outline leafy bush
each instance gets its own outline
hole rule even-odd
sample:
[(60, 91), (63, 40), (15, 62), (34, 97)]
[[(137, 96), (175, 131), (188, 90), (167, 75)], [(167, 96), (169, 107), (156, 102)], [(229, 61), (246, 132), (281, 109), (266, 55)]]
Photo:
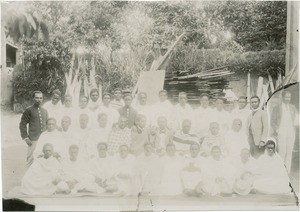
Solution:
[(28, 39), (23, 39), (22, 44), (24, 52), (24, 64), (23, 73), (18, 74), (14, 79), (13, 83), (15, 96), (18, 102), (22, 102), (26, 100), (31, 99), (31, 93), (35, 90), (39, 90), (43, 92), (46, 98), (49, 98), (53, 90), (58, 89), (64, 91), (65, 87), (65, 83), (64, 72), (69, 69), (70, 61), (70, 55), (68, 47), (64, 45), (61, 41), (55, 39), (49, 42), (40, 41), (36, 41)]

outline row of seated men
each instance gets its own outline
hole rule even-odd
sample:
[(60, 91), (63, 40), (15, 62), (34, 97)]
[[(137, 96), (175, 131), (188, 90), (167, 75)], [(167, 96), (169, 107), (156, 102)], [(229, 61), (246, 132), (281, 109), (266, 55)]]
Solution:
[(249, 149), (245, 148), (241, 150), (238, 158), (234, 162), (222, 155), (222, 149), (218, 146), (213, 146), (210, 151), (210, 156), (204, 157), (200, 155), (201, 149), (200, 145), (196, 143), (189, 145), (189, 152), (185, 155), (179, 154), (173, 141), (166, 145), (166, 153), (162, 156), (155, 151), (154, 145), (148, 142), (143, 145), (143, 153), (138, 156), (131, 154), (128, 145), (122, 143), (118, 149), (118, 153), (112, 156), (108, 152), (108, 144), (101, 142), (97, 144), (97, 154), (87, 161), (79, 157), (80, 147), (75, 144), (69, 146), (68, 156), (62, 161), (58, 156), (55, 147), (47, 142), (42, 148), (42, 154), (37, 157), (29, 168), (22, 180), (21, 192), (28, 195), (74, 194), (84, 192), (100, 194), (107, 193), (122, 195), (135, 195), (140, 192), (152, 195), (183, 195), (192, 196), (213, 195), (229, 196), (234, 193), (244, 195), (251, 193), (276, 194), (290, 194), (291, 190), (287, 173), (283, 163), (276, 151), (276, 142), (273, 138), (267, 141), (264, 154), (257, 159), (251, 158)]
[(108, 154), (113, 155), (118, 154), (118, 149), (121, 144), (126, 144), (129, 148), (129, 152), (135, 156), (140, 156), (143, 152), (144, 144), (148, 142), (152, 144), (156, 153), (162, 157), (166, 152), (166, 147), (168, 143), (173, 142), (178, 153), (183, 156), (189, 153), (190, 144), (198, 143), (201, 147), (200, 155), (206, 157), (210, 156), (211, 148), (217, 145), (222, 151), (222, 155), (230, 157), (233, 161), (239, 157), (241, 149), (246, 148), (250, 149), (246, 134), (241, 131), (242, 123), (240, 119), (235, 119), (232, 123), (232, 129), (228, 131), (225, 135), (220, 133), (220, 128), (218, 122), (211, 122), (209, 126), (209, 130), (206, 136), (201, 139), (191, 132), (192, 125), (191, 121), (187, 119), (183, 120), (181, 129), (176, 132), (170, 130), (167, 126), (167, 120), (163, 116), (158, 118), (158, 127), (154, 127), (150, 128), (146, 126), (146, 117), (143, 115), (138, 115), (134, 126), (130, 130), (127, 126), (127, 117), (120, 117), (118, 122), (110, 130), (106, 128), (107, 120), (107, 115), (103, 113), (98, 115), (98, 124), (92, 128), (88, 128), (88, 123), (89, 117), (85, 114), (79, 115), (79, 127), (73, 128), (70, 118), (66, 116), (62, 118), (61, 126), (57, 128), (56, 120), (52, 118), (47, 119), (47, 131), (41, 134), (39, 138), (32, 157), (36, 158), (43, 154), (42, 149), (44, 144), (49, 143), (53, 145), (61, 161), (68, 157), (68, 147), (75, 143), (80, 149), (79, 156), (87, 161), (97, 155), (97, 144), (100, 142), (106, 143), (108, 147)]

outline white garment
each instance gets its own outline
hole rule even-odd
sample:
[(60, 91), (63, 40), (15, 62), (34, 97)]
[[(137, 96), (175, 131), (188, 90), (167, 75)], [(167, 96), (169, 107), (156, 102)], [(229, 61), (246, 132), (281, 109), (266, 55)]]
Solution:
[(168, 100), (167, 100), (163, 102), (158, 102), (154, 104), (153, 103), (152, 110), (153, 117), (152, 124), (155, 126), (157, 126), (157, 121), (158, 117), (163, 116), (167, 119), (169, 129), (170, 127), (171, 129), (173, 121), (175, 120), (174, 115), (174, 108), (170, 101)]
[(61, 115), (61, 113), (62, 105), (60, 100), (56, 105), (53, 104), (51, 100), (43, 104), (43, 108), (47, 110), (49, 119), (51, 117), (56, 119), (56, 120), (58, 124), (61, 120), (62, 113)]
[(53, 145), (53, 151), (54, 153), (58, 153), (61, 158), (61, 160), (64, 160), (68, 155), (68, 149), (67, 145), (60, 132), (56, 130), (55, 130), (51, 132), (47, 132), (47, 131), (41, 134), (37, 143), (35, 150), (33, 154), (34, 159), (36, 159), (39, 155), (43, 155), (43, 146), (48, 143)]
[(140, 179), (141, 184), (140, 182), (141, 188), (138, 190), (145, 192), (149, 192), (152, 194), (157, 194), (158, 192), (158, 185), (160, 184), (161, 176), (161, 172), (162, 166), (161, 161), (157, 155), (151, 154), (150, 156), (146, 156), (144, 153), (137, 157), (137, 168), (139, 173)]
[(108, 139), (109, 133), (107, 129), (98, 127), (97, 129), (92, 129), (87, 132), (86, 137), (81, 141), (83, 142), (82, 145), (85, 159), (86, 158), (91, 158), (92, 156), (96, 157), (98, 153), (97, 148), (97, 144), (101, 142), (106, 143), (108, 143)]
[(291, 113), (290, 110), (289, 105), (282, 103), (281, 120), (278, 131), (278, 152), (281, 157), (286, 165), (288, 172), (291, 170), (292, 156), (295, 140), (295, 128), (294, 123), (295, 117), (291, 117)]
[(246, 106), (245, 108), (241, 109), (238, 108), (233, 110), (231, 114), (232, 114), (231, 123), (230, 127), (231, 125), (232, 127), (232, 123), (234, 119), (240, 119), (242, 122), (242, 126), (241, 130), (245, 132), (247, 132), (247, 122), (248, 118), (252, 112), (249, 107)]
[(44, 157), (35, 159), (33, 163), (29, 168), (22, 179), (21, 186), (21, 191), (23, 194), (32, 195), (50, 195), (54, 194), (56, 190), (56, 186), (53, 183), (54, 180), (60, 176), (61, 165), (60, 164), (55, 158), (51, 156), (47, 159), (43, 158)]
[(108, 107), (104, 106), (100, 106), (97, 112), (97, 116), (101, 113), (105, 113), (107, 116), (107, 123), (106, 128), (108, 129), (112, 129), (112, 126), (116, 123), (118, 122), (120, 115), (118, 111), (110, 106)]
[(219, 125), (220, 129), (220, 133), (223, 134), (228, 131), (231, 127), (232, 120), (230, 114), (226, 111), (224, 109), (220, 111), (216, 109), (213, 110), (214, 115), (213, 118), (213, 122), (217, 122)]
[(138, 113), (139, 114), (146, 116), (147, 124), (147, 126), (151, 126), (153, 124), (153, 125), (157, 125), (157, 122), (153, 123), (152, 122), (154, 120), (153, 118), (152, 107), (148, 105), (143, 105), (137, 104), (134, 108)]
[(208, 134), (209, 130), (209, 124), (215, 120), (214, 116), (215, 118), (214, 110), (209, 107), (205, 108), (204, 108), (200, 106), (200, 107), (194, 110), (194, 115), (192, 127), (199, 137), (201, 138)]
[(182, 193), (182, 185), (180, 175), (180, 173), (184, 166), (184, 161), (182, 157), (176, 155), (172, 157), (168, 156), (170, 155), (165, 155), (165, 156), (161, 158), (162, 164), (163, 162), (163, 167), (161, 179), (161, 182), (159, 190), (159, 194), (162, 195), (178, 195)]
[(126, 158), (121, 158), (119, 155), (116, 159), (116, 167), (114, 175), (118, 185), (118, 191), (123, 194), (125, 195), (129, 195), (136, 194), (138, 191), (140, 184), (139, 186), (138, 179), (138, 174), (136, 168), (136, 162), (135, 157), (129, 154)]
[[(182, 128), (182, 124), (183, 120), (187, 119), (193, 122), (193, 118), (194, 111), (189, 104), (186, 103), (185, 107), (182, 107), (178, 102), (178, 104), (174, 106), (175, 123), (174, 121), (172, 129), (177, 130), (181, 129)], [(192, 124), (193, 126), (193, 123)]]
[(89, 163), (89, 172), (95, 177), (97, 177), (103, 180), (108, 180), (114, 175), (116, 164), (115, 158), (111, 157), (112, 156), (107, 156), (103, 158), (100, 158), (98, 155), (97, 157), (90, 160)]
[[(232, 189), (235, 177), (236, 170), (235, 169), (227, 159), (221, 158), (220, 160), (216, 160), (211, 157), (207, 159), (206, 160), (203, 166), (203, 186), (202, 188), (204, 192), (213, 196), (222, 193), (232, 193)], [(218, 179), (222, 179), (219, 182)]]
[(245, 132), (240, 130), (239, 132), (236, 132), (232, 130), (231, 130), (227, 132), (225, 136), (225, 142), (228, 152), (228, 156), (233, 159), (239, 159), (241, 150), (245, 148), (250, 149), (247, 136)]
[(289, 186), (289, 181), (290, 181), (288, 176), (287, 171), (282, 160), (279, 155), (278, 156), (276, 152), (273, 156), (269, 156), (266, 152), (265, 154), (259, 157), (257, 161), (258, 166), (256, 170), (256, 174), (258, 175), (257, 179), (253, 182), (253, 187), (257, 192), (265, 194), (288, 194), (291, 192), (291, 188)]

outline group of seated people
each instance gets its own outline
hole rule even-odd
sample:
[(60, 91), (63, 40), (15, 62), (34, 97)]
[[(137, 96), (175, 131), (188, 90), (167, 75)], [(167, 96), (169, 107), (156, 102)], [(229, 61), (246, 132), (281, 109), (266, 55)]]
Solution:
[(257, 159), (251, 158), (245, 126), (247, 118), (251, 111), (242, 100), (237, 109), (225, 110), (224, 100), (220, 98), (216, 100), (214, 109), (209, 106), (209, 96), (204, 94), (200, 97), (201, 107), (194, 109), (187, 103), (187, 94), (182, 92), (178, 95), (179, 103), (174, 106), (167, 100), (167, 92), (163, 90), (159, 93), (160, 101), (150, 106), (147, 102), (147, 95), (139, 92), (137, 104), (132, 103), (133, 99), (130, 94), (122, 95), (122, 91), (117, 89), (114, 94), (114, 100), (110, 102), (112, 95), (103, 93), (101, 103), (98, 90), (91, 90), (90, 98), (84, 97), (80, 98), (79, 108), (72, 107), (72, 96), (66, 95), (64, 99), (64, 106), (57, 101), (58, 95), (44, 107), (48, 110), (47, 130), (40, 135), (34, 154), (34, 163), (30, 166), (22, 180), (21, 192), (30, 195), (74, 194), (82, 192), (87, 192), (101, 194), (106, 192), (123, 195), (135, 195), (141, 192), (153, 195), (186, 195), (190, 196), (213, 195), (230, 195), (235, 194), (246, 195), (252, 192), (268, 194), (289, 194), (291, 190), (289, 183), (289, 178), (282, 161), (276, 152), (276, 143), (275, 139), (269, 139), (266, 144), (265, 153)]

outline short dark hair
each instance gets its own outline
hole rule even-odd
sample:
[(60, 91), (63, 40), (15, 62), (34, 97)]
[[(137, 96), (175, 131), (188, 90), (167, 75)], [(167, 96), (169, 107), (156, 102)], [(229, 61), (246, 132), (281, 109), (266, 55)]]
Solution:
[(139, 92), (138, 96), (142, 95), (143, 93), (147, 98), (147, 93), (145, 92)]
[(50, 117), (46, 120), (46, 124), (48, 124), (48, 122), (52, 120), (56, 122), (54, 123), (57, 123), (56, 119), (54, 117)]
[(36, 93), (41, 93), (43, 96), (43, 93), (41, 91), (37, 90), (32, 93), (32, 97), (34, 98)]
[(102, 99), (107, 95), (111, 98), (112, 97), (110, 93), (106, 92), (102, 95)]
[(216, 149), (220, 150), (221, 152), (221, 148), (218, 146), (214, 146), (211, 148), (211, 152), (212, 151)]
[(78, 145), (74, 144), (73, 144), (69, 146), (69, 150), (74, 149), (80, 150), (79, 149)]
[(115, 88), (114, 90), (114, 94), (116, 91), (121, 91), (119, 92), (123, 93), (121, 88)]
[(159, 94), (164, 93), (167, 95), (168, 94), (166, 90), (161, 90), (160, 89)]
[(247, 97), (243, 96), (240, 96), (238, 99), (238, 100), (243, 99), (247, 101)]
[(97, 116), (97, 120), (101, 119), (103, 116), (106, 116), (107, 118), (107, 114), (105, 113), (99, 113)]
[(258, 99), (259, 103), (260, 102), (260, 98), (256, 95), (254, 96), (253, 96), (249, 99), (251, 100), (255, 98)]
[(123, 99), (125, 99), (125, 97), (130, 96), (133, 100), (133, 95), (132, 97), (131, 93), (126, 93), (123, 95)]
[(183, 95), (185, 95), (187, 98), (187, 93), (185, 92), (179, 92), (178, 96)]
[(210, 99), (210, 97), (208, 93), (203, 93), (200, 95), (200, 99), (203, 99), (201, 98), (205, 96), (209, 98), (207, 99)]
[(91, 89), (90, 94), (91, 97), (92, 93), (98, 93), (99, 96), (99, 90), (95, 88), (93, 89)]
[(59, 89), (55, 89), (52, 93), (53, 95), (56, 94), (60, 96), (61, 96), (61, 93)]
[(107, 143), (103, 142), (99, 142), (97, 145), (97, 148), (98, 150), (100, 145), (104, 145), (107, 150), (108, 147)]

